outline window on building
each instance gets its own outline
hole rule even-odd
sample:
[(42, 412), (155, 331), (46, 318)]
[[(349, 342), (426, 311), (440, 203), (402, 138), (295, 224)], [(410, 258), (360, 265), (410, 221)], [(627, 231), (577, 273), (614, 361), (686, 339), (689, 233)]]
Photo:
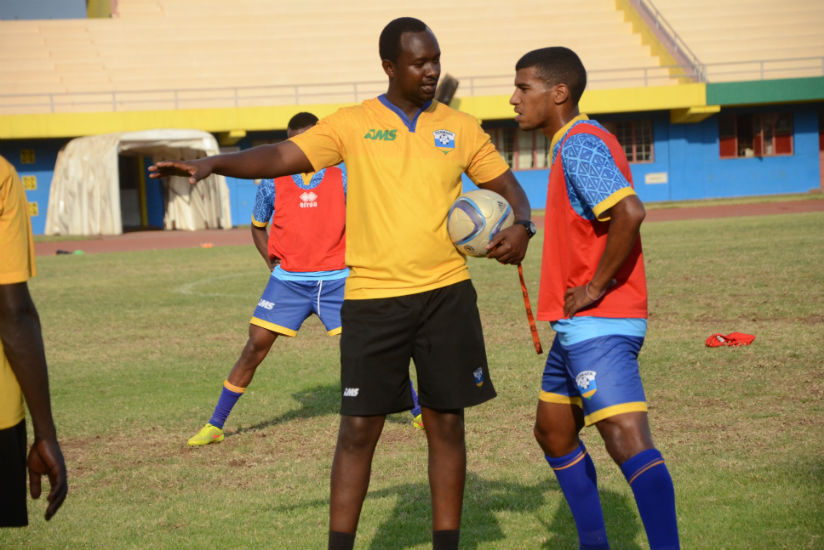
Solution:
[(721, 116), (719, 120), (719, 153), (721, 158), (760, 157), (768, 156), (793, 155), (793, 126), (791, 113), (763, 113), (761, 114), (741, 114)]
[[(513, 170), (547, 169), (550, 165), (551, 154), (549, 150), (550, 140), (539, 131), (524, 132), (516, 127), (488, 127), (484, 129), (490, 134), (493, 143), (506, 161)], [(625, 121), (610, 121), (602, 124), (615, 135), (626, 154), (628, 161), (632, 163), (654, 162), (652, 120), (627, 120)]]
[(545, 169), (549, 167), (550, 154), (548, 150), (550, 141), (539, 131), (522, 131), (518, 128), (508, 127), (486, 128), (492, 139), (493, 143), (509, 166), (514, 170)]
[(654, 161), (653, 133), (651, 120), (622, 120), (620, 121), (612, 121), (602, 122), (602, 125), (609, 131), (615, 135), (623, 149), (627, 158), (630, 163), (645, 163)]
[(514, 133), (516, 129), (512, 128), (492, 128), (487, 130), (491, 138), (493, 144), (504, 159), (511, 168), (514, 168), (513, 164), (514, 156)]

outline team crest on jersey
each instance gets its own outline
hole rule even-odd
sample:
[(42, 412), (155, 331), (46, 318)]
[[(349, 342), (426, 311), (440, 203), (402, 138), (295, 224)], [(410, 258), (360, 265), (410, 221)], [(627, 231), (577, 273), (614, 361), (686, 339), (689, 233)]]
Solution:
[(313, 208), (318, 206), (317, 200), (318, 196), (317, 194), (311, 191), (305, 191), (299, 196), (301, 200), (300, 208)]
[(473, 371), (473, 376), (475, 380), (475, 383), (477, 387), (481, 387), (484, 383), (484, 378), (483, 371), (482, 367), (479, 367)]
[(577, 375), (575, 381), (583, 397), (589, 399), (596, 393), (597, 389), (596, 380), (596, 371), (586, 370), (588, 371), (583, 371)]
[(445, 154), (449, 152), (448, 150), (455, 149), (455, 134), (450, 131), (441, 129), (433, 132), (435, 146)]

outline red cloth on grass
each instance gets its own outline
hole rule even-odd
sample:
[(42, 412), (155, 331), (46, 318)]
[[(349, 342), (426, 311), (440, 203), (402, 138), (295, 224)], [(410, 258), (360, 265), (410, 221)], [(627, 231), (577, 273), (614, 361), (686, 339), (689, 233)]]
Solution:
[(755, 337), (754, 335), (736, 332), (735, 332), (724, 335), (716, 333), (707, 338), (706, 342), (706, 346), (711, 347), (749, 345), (754, 341)]

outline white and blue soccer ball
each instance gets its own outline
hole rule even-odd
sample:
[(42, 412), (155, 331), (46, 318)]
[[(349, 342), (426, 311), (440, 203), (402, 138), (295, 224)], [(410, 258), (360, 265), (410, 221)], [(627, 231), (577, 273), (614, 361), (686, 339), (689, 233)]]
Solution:
[(458, 198), (450, 208), (447, 220), (447, 227), (450, 238), (460, 252), (466, 255), (476, 257), (484, 257), (487, 253), (486, 246), (489, 242), (501, 230), (512, 225), (514, 221), (514, 215), (509, 204), (503, 196), (491, 190), (481, 189), (466, 192)]

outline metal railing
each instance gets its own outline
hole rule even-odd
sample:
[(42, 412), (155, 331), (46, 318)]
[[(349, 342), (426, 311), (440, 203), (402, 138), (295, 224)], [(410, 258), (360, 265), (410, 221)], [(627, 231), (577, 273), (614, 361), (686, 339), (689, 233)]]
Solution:
[[(685, 71), (681, 66), (656, 66), (652, 67), (629, 67), (610, 69), (587, 70), (587, 89), (593, 89), (659, 86), (677, 83), (677, 79), (683, 76), (691, 79), (696, 75)], [(473, 76), (461, 79), (458, 95), (471, 96), (479, 96), (503, 93), (511, 93), (514, 89), (514, 75), (492, 75), (488, 76)], [(681, 73), (676, 76), (672, 73)]]
[(647, 18), (654, 26), (653, 30), (659, 38), (664, 38), (670, 43), (666, 45), (678, 62), (687, 65), (691, 74), (695, 75), (695, 80), (699, 82), (706, 82), (704, 65), (697, 56), (658, 10), (650, 0), (631, 0), (632, 3), (636, 5), (639, 12)]
[[(25, 114), (87, 112), (124, 112), (129, 111), (259, 107), (278, 105), (300, 105), (338, 103), (357, 103), (385, 92), (386, 80), (308, 85), (293, 85), (112, 91), (12, 94), (0, 94), (0, 114)], [(595, 89), (660, 86), (674, 84), (683, 76), (697, 81), (701, 75), (714, 82), (824, 76), (824, 57), (812, 57), (715, 63), (702, 66), (701, 73), (692, 73), (680, 66), (620, 68), (588, 71), (588, 88)], [(473, 76), (460, 78), (458, 97), (510, 94), (513, 90), (513, 74), (503, 75)]]
[(757, 60), (713, 63), (704, 66), (708, 81), (713, 82), (743, 80), (768, 80), (782, 78), (794, 78), (806, 76), (824, 76), (824, 56), (818, 57), (790, 58), (767, 60)]
[(234, 108), (260, 106), (323, 103), (356, 103), (385, 91), (386, 81), (334, 83), (314, 85), (287, 85), (231, 87), (192, 88), (109, 91), (12, 94), (0, 94), (0, 113), (20, 112), (26, 113), (91, 112), (116, 112), (142, 110), (172, 110), (210, 108)]

